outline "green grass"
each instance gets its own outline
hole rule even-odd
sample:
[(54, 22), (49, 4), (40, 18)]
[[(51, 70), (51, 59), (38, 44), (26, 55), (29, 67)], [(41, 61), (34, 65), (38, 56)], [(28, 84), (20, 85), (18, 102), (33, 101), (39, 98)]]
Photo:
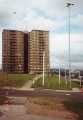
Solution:
[(9, 75), (4, 74), (2, 75), (4, 76), (0, 77), (0, 87), (8, 86), (15, 87), (22, 87), (28, 80), (32, 80), (33, 78), (33, 76), (32, 75), (24, 74), (7, 74)]
[(34, 77), (32, 75), (26, 74), (8, 74), (8, 79), (11, 80), (30, 80)]
[[(45, 83), (43, 87), (42, 84), (42, 78), (41, 78), (35, 82), (33, 86), (31, 87), (37, 88), (42, 87), (40, 88), (54, 89), (64, 89), (62, 90), (68, 89), (69, 91), (70, 87), (70, 81), (68, 81), (66, 82), (68, 83), (66, 87), (66, 83), (64, 79), (62, 77), (61, 79), (61, 83), (59, 87), (59, 79), (57, 75), (54, 75), (50, 77), (45, 77)], [(79, 82), (76, 82), (72, 81), (72, 89), (74, 87), (78, 87), (79, 89), (80, 85)]]

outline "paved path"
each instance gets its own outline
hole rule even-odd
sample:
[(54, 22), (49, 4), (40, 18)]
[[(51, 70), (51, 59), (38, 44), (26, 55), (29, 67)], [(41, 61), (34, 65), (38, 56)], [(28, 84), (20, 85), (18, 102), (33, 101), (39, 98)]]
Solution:
[(31, 88), (35, 81), (37, 81), (41, 76), (42, 78), (42, 75), (38, 75), (34, 77), (33, 80), (29, 80), (28, 83), (27, 81), (23, 87), (19, 88), (19, 90), (27, 90), (31, 89)]
[(4, 113), (2, 114), (4, 115), (0, 116), (0, 120), (64, 120), (66, 119), (58, 118), (52, 118), (43, 116), (39, 116), (35, 115), (26, 114), (26, 108), (22, 105), (12, 105), (8, 106), (0, 106), (0, 110)]
[(24, 86), (18, 89), (21, 90), (29, 90), (31, 87), (33, 83), (33, 81), (32, 80), (28, 80), (30, 81), (26, 82)]

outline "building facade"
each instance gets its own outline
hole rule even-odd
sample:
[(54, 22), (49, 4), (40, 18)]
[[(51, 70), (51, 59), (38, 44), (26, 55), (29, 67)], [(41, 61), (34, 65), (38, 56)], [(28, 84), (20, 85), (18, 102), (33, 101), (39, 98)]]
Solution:
[[(43, 62), (44, 62), (44, 68), (45, 72), (48, 72), (49, 70), (49, 33), (48, 31), (36, 30), (32, 30), (32, 31), (28, 33), (29, 32), (25, 32), (13, 30), (3, 30), (2, 37), (2, 62), (3, 72), (16, 73), (29, 73), (33, 74), (38, 73), (42, 73), (43, 71)], [(45, 53), (44, 60), (44, 61), (43, 60), (43, 56)]]
[(29, 69), (29, 73), (42, 73), (43, 69), (43, 56), (45, 53), (44, 60), (44, 68), (45, 72), (48, 72), (49, 68), (49, 32), (48, 31), (36, 30), (32, 30), (29, 34), (29, 60), (28, 65)]
[(25, 32), (24, 35), (24, 73), (28, 73), (29, 72), (28, 67), (29, 58), (28, 57), (29, 51), (28, 53), (29, 43), (28, 45), (29, 39), (28, 32)]
[(10, 73), (23, 73), (24, 71), (24, 33), (20, 31), (10, 30), (4, 30), (2, 34), (2, 40), (3, 38), (2, 43), (2, 61), (3, 71), (6, 71)]

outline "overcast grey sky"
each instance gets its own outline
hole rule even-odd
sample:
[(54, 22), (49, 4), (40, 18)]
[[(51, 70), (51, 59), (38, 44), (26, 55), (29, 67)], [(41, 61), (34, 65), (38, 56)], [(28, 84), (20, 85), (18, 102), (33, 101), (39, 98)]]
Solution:
[[(48, 30), (50, 31), (50, 42), (49, 40), (50, 46), (50, 56), (51, 66), (55, 66), (55, 67), (60, 65), (61, 67), (66, 66), (67, 68), (68, 64), (68, 36), (67, 31), (68, 31), (67, 27), (68, 15), (68, 11), (66, 7), (66, 2), (70, 2), (75, 3), (75, 4), (71, 10), (71, 53), (72, 59), (71, 57), (72, 63), (72, 67), (77, 68), (83, 68), (83, 0), (0, 0), (0, 42), (0, 62), (1, 64), (2, 56), (1, 58), (2, 50), (2, 30), (5, 29), (13, 29), (29, 31), (33, 29), (37, 29)], [(16, 14), (13, 13), (17, 12), (16, 13)]]

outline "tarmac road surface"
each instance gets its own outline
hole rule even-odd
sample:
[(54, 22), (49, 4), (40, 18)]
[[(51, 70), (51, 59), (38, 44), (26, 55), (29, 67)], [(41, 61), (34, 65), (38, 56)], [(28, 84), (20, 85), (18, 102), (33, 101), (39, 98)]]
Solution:
[(65, 99), (66, 98), (73, 99), (74, 100), (83, 101), (83, 92), (58, 92), (51, 90), (43, 90), (45, 89), (37, 90), (39, 89), (33, 90), (12, 90), (0, 89), (0, 96), (6, 96), (21, 97), (36, 96), (43, 96), (56, 97)]

